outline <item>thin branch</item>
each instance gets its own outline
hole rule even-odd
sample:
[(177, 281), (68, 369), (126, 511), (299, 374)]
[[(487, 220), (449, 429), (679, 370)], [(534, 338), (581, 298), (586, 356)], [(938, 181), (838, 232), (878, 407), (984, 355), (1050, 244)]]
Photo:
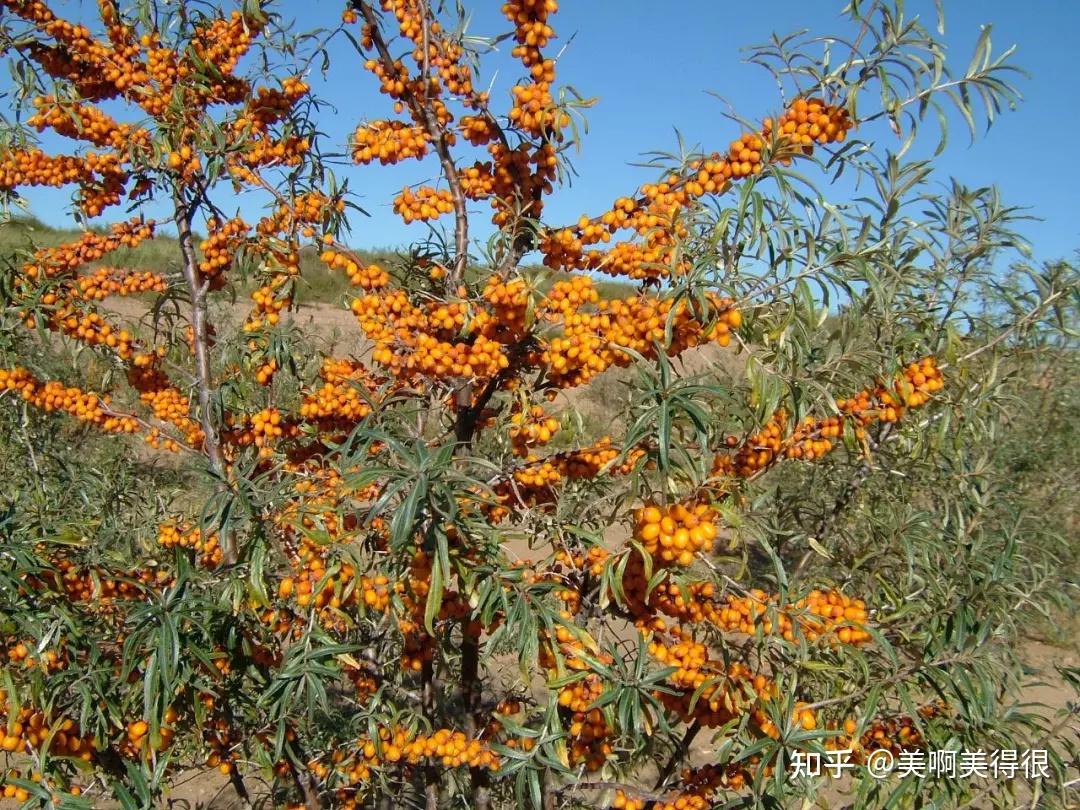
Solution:
[[(962, 363), (992, 348), (1000, 343), (1041, 315), (1053, 302), (1065, 294), (1066, 290), (1059, 290), (1040, 301), (1038, 305), (1023, 317), (1017, 320), (1007, 329), (1003, 331), (992, 340), (980, 347), (958, 358), (957, 363)], [(947, 368), (943, 364), (942, 369)]]

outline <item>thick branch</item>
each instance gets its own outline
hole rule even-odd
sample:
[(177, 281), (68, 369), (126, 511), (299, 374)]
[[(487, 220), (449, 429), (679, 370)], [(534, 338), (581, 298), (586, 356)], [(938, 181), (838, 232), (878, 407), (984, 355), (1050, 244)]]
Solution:
[[(211, 373), (206, 305), (206, 297), (209, 286), (200, 276), (191, 230), (193, 209), (184, 199), (181, 191), (177, 189), (174, 193), (174, 206), (180, 247), (183, 257), (183, 273), (191, 301), (191, 325), (193, 336), (200, 421), (204, 436), (204, 448), (214, 472), (220, 479), (219, 487), (226, 487), (226, 470), (216, 426), (213, 421), (211, 400), (214, 386)], [(222, 551), (225, 564), (236, 563), (236, 550), (232, 536), (222, 537)]]
[[(689, 726), (679, 744), (672, 754), (658, 778), (652, 791), (659, 791), (665, 786), (678, 765), (684, 760), (691, 745), (701, 729), (700, 720), (695, 719), (693, 723)], [(646, 805), (645, 810), (652, 810), (656, 803), (655, 799), (649, 801)]]
[(230, 772), (230, 782), (242, 807), (246, 810), (251, 810), (252, 804), (248, 790), (244, 781), (237, 768), (234, 766)]
[[(482, 690), (479, 676), (480, 632), (471, 626), (473, 624), (467, 616), (462, 623), (463, 640), (461, 662), (462, 693), (465, 730), (468, 737), (474, 738), (483, 724), (482, 701)], [(472, 803), (475, 810), (487, 810), (490, 806), (490, 787), (488, 770), (483, 767), (470, 767), (473, 792)]]
[[(424, 716), (434, 725), (434, 720), (436, 704), (436, 689), (434, 673), (434, 659), (428, 659), (423, 662), (421, 675), (422, 685), (422, 705)], [(440, 777), (437, 768), (431, 764), (423, 765), (425, 810), (438, 810), (439, 802)]]

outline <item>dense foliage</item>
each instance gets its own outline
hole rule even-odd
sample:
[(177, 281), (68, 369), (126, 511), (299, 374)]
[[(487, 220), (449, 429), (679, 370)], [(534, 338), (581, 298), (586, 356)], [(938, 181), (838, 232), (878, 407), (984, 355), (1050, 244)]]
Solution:
[[(24, 186), (73, 186), (75, 219), (114, 223), (41, 242), (25, 222), (0, 260), (0, 742), (3, 795), (43, 807), (158, 807), (192, 763), (220, 772), (242, 803), (298, 807), (782, 807), (839, 794), (858, 807), (1065, 805), (1076, 782), (1075, 720), (1020, 704), (1018, 644), (1068, 616), (1075, 559), (1077, 270), (1066, 261), (1033, 267), (997, 190), (944, 183), (933, 173), (950, 121), (978, 130), (1015, 101), (1009, 56), (993, 54), (987, 30), (963, 73), (950, 69), (941, 42), (898, 2), (851, 2), (839, 37), (779, 36), (750, 55), (778, 79), (768, 118), (727, 122), (729, 145), (657, 159), (658, 178), (573, 224), (548, 222), (544, 202), (563, 185), (587, 101), (555, 86), (555, 0), (507, 0), (508, 33), (487, 41), (466, 32), (464, 11), (416, 0), (351, 1), (337, 29), (296, 35), (271, 5), (100, 1), (92, 23), (76, 23), (40, 0), (0, 0), (0, 42), (12, 71), (13, 114), (0, 131), (0, 192), (10, 204)], [(345, 153), (358, 165), (427, 161), (438, 179), (401, 190), (392, 208), (425, 236), (392, 260), (375, 262), (345, 245), (345, 228), (362, 225), (317, 125), (320, 103), (305, 80), (333, 37), (351, 40), (398, 117), (361, 120)], [(831, 751), (852, 765), (889, 751), (1048, 749), (1045, 774), (1019, 779), (874, 779), (858, 768), (837, 785), (792, 775), (796, 754)], [(319, 353), (319, 328), (292, 317), (315, 255), (349, 290), (338, 297), (359, 328), (355, 351)], [(523, 70), (505, 111), (481, 88), (480, 57), (503, 41)], [(249, 224), (233, 208), (237, 194), (265, 200), (266, 216)], [(34, 142), (46, 130), (73, 151), (55, 155)], [(252, 302), (236, 317), (238, 290)]]

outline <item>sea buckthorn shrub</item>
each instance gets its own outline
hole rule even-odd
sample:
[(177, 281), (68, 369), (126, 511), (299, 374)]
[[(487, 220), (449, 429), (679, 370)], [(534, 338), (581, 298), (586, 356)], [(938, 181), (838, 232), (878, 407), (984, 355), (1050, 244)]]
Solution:
[[(661, 159), (651, 180), (570, 223), (551, 216), (547, 201), (566, 187), (587, 101), (560, 84), (557, 0), (506, 0), (501, 31), (480, 39), (450, 9), (417, 0), (349, 0), (335, 28), (300, 37), (274, 4), (126, 4), (105, 0), (80, 14), (40, 0), (0, 0), (0, 30), (27, 122), (3, 127), (0, 190), (9, 201), (28, 186), (72, 187), (75, 218), (93, 224), (64, 244), (13, 250), (0, 277), (0, 472), (8, 484), (0, 514), (0, 796), (43, 807), (161, 806), (194, 767), (209, 790), (230, 789), (241, 804), (297, 808), (446, 807), (768, 808), (813, 802), (829, 785), (791, 775), (795, 754), (832, 752), (855, 767), (882, 749), (896, 756), (948, 747), (1049, 749), (1048, 776), (1022, 789), (1067, 799), (1069, 741), (1053, 738), (1063, 726), (1016, 705), (1026, 621), (1061, 590), (1075, 559), (1054, 552), (1052, 536), (1075, 518), (1063, 504), (1040, 510), (1032, 491), (1054, 474), (1026, 445), (1048, 437), (1016, 404), (1037, 387), (1055, 432), (1071, 422), (1054, 374), (1072, 364), (1077, 274), (1067, 263), (1020, 269), (1000, 284), (995, 264), (1021, 244), (995, 191), (935, 184), (930, 165), (889, 152), (890, 137), (920, 139), (929, 108), (975, 121), (975, 93), (995, 109), (1016, 99), (986, 39), (966, 72), (950, 73), (941, 43), (892, 3), (851, 4), (838, 36), (777, 39), (749, 54), (778, 78), (778, 91), (745, 119), (717, 119), (722, 141)], [(384, 203), (419, 235), (397, 262), (371, 262), (344, 243), (351, 196), (330, 170), (342, 158), (362, 173), (407, 163), (430, 172)], [(1015, 799), (1016, 783), (878, 781), (857, 770), (835, 786), (855, 806), (991, 806)], [(386, 109), (351, 108), (347, 143), (319, 134), (310, 73), (332, 38), (356, 45), (360, 60), (331, 59), (329, 71), (370, 74)], [(338, 277), (359, 348), (347, 353), (294, 317), (308, 254)], [(482, 57), (500, 43), (517, 72), (508, 89), (488, 81)], [(118, 258), (152, 242), (176, 250), (164, 267), (129, 267)], [(858, 176), (872, 191), (841, 206), (840, 172)], [(235, 209), (239, 191), (264, 199), (262, 217)], [(232, 318), (229, 298), (242, 289), (250, 298)], [(601, 426), (582, 418), (584, 404), (606, 414)]]

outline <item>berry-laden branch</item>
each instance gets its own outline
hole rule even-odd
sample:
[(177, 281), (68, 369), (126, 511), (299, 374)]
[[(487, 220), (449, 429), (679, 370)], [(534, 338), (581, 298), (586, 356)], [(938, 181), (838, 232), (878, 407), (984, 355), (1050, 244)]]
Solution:
[[(446, 279), (447, 289), (454, 289), (460, 284), (468, 264), (469, 244), (469, 229), (467, 203), (455, 163), (450, 150), (451, 141), (434, 106), (436, 94), (429, 95), (431, 85), (425, 72), (418, 82), (409, 79), (404, 66), (394, 60), (381, 33), (379, 17), (370, 3), (360, 0), (352, 0), (352, 7), (362, 15), (367, 24), (367, 31), (382, 63), (380, 73), (384, 83), (389, 82), (395, 88), (392, 95), (405, 101), (415, 122), (423, 127), (428, 140), (434, 146), (451, 196), (455, 221), (455, 253), (451, 272)], [(428, 32), (430, 23), (430, 11), (426, 2), (417, 2), (422, 32)], [(428, 59), (428, 50), (425, 45), (423, 59)]]

